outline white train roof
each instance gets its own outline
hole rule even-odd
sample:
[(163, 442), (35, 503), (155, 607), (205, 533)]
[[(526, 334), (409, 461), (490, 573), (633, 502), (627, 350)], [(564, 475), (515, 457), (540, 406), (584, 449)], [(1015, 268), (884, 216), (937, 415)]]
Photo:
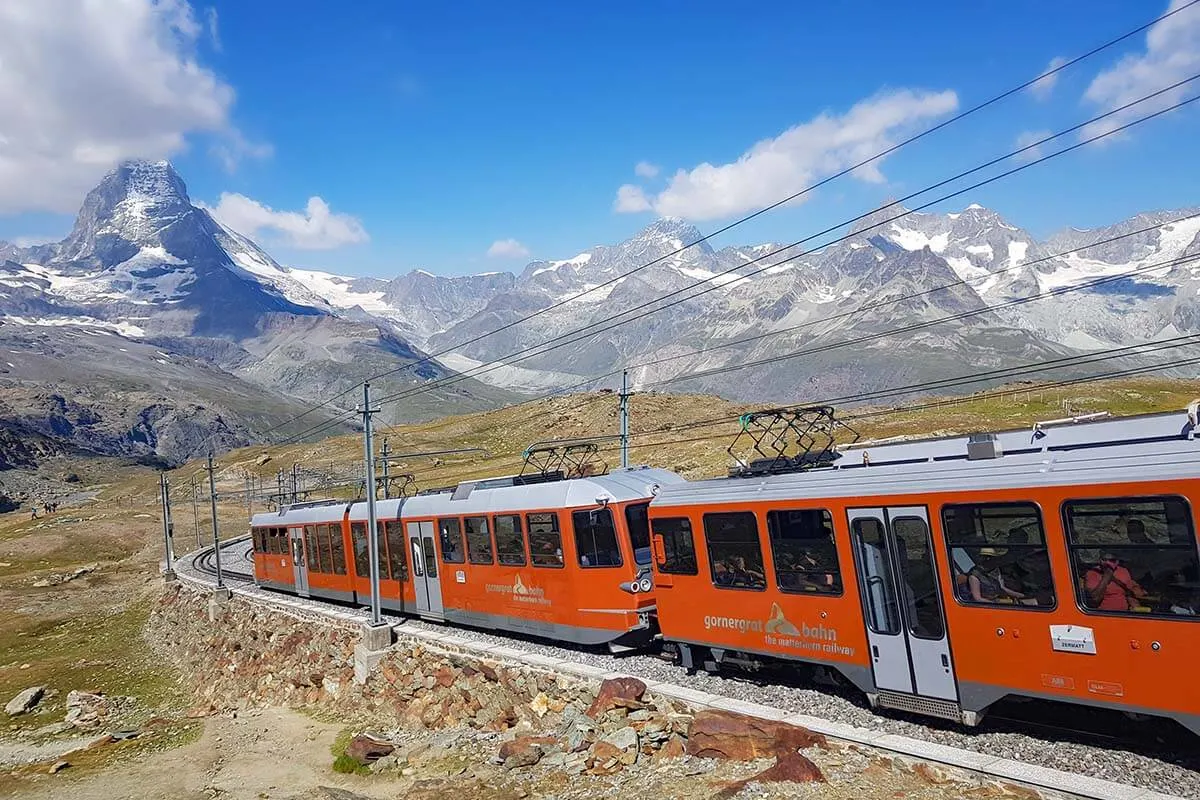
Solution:
[[(405, 518), (447, 516), (550, 509), (595, 507), (602, 499), (614, 503), (651, 498), (665, 487), (684, 483), (683, 478), (668, 470), (646, 467), (635, 467), (598, 476), (513, 486), (486, 487), (486, 481), (462, 483), (453, 491), (411, 497), (404, 500), (402, 513)], [(366, 518), (366, 505), (363, 501), (351, 509), (352, 519)], [(385, 520), (384, 503), (398, 501), (383, 501), (377, 504), (377, 516)], [(395, 506), (388, 506), (391, 518), (395, 518)]]
[(948, 460), (864, 466), (860, 465), (760, 477), (719, 478), (664, 486), (654, 501), (654, 507), (701, 504), (864, 497), (950, 492), (1172, 480), (1200, 478), (1200, 441), (1182, 438), (1166, 441), (1125, 443), (1069, 450), (1029, 452), (977, 460)]
[(340, 522), (343, 518), (348, 505), (348, 501), (331, 501), (318, 504), (307, 504), (284, 506), (277, 511), (254, 514), (250, 523), (254, 527), (261, 527)]

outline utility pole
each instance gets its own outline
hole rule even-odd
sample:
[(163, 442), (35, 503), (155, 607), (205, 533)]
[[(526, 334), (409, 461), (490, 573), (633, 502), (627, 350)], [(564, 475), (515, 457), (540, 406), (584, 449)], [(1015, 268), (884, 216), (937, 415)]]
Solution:
[(215, 563), (217, 578), (217, 590), (224, 589), (223, 576), (222, 572), (217, 510), (217, 495), (215, 485), (215, 468), (211, 450), (208, 455), (206, 471), (207, 469), (209, 480), (210, 496)]
[(378, 536), (376, 504), (376, 494), (373, 443), (372, 416), (380, 410), (371, 405), (369, 381), (363, 383), (363, 404), (359, 410), (363, 417), (364, 433), (364, 447), (365, 483), (368, 517), (368, 537), (371, 607), (371, 626), (382, 626), (379, 590)]
[(165, 472), (160, 474), (160, 497), (162, 506), (165, 560), (164, 578), (168, 581), (174, 580), (172, 537), (173, 533), (170, 512), (169, 488)]
[(201, 546), (201, 540), (198, 521), (198, 510), (197, 506), (198, 488), (194, 474), (190, 480), (191, 495), (194, 523), (194, 531), (196, 539), (196, 547), (198, 551)]
[(622, 387), (619, 397), (621, 466), (624, 470), (629, 467), (629, 399), (630, 395), (628, 391), (628, 371), (624, 370), (622, 374)]
[(278, 504), (281, 509), (284, 505), (285, 497), (284, 484), (283, 469), (282, 467), (277, 470), (277, 490)]
[(297, 501), (298, 483), (298, 464), (293, 463), (291, 471), (291, 501), (294, 505)]
[(250, 472), (244, 472), (245, 480), (245, 485), (248, 519), (253, 517), (252, 484), (252, 478)]
[(384, 499), (390, 499), (389, 462), (390, 451), (389, 446), (389, 439), (385, 436), (381, 452), (382, 460), (382, 470)]

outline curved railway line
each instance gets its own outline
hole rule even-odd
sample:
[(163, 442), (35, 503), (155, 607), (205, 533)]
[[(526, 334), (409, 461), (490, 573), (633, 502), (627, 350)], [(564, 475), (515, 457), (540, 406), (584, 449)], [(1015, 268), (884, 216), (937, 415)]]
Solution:
[[(248, 547), (238, 552), (232, 560), (234, 564), (250, 564), (250, 571), (228, 567), (228, 556), (224, 552), (232, 546), (249, 543), (249, 536), (243, 536), (221, 543), (222, 557), (221, 578), (244, 583), (254, 583), (252, 554)], [(190, 560), (193, 568), (198, 572), (213, 576), (217, 576), (216, 562), (213, 546), (209, 545), (203, 548), (192, 555)]]

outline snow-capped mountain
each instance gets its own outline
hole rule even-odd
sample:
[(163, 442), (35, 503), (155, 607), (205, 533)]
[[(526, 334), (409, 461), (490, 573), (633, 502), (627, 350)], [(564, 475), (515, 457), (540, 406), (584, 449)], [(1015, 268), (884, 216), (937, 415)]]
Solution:
[[(843, 240), (811, 253), (770, 244), (715, 250), (706, 243), (675, 253), (684, 244), (700, 239), (700, 231), (679, 220), (661, 219), (620, 245), (594, 248), (565, 260), (531, 262), (508, 291), (494, 295), (484, 308), (428, 339), (430, 349), (454, 349), (456, 368), (493, 360), (589, 326), (596, 332), (560, 349), (516, 358), (480, 378), (512, 386), (562, 385), (634, 364), (657, 362), (634, 373), (639, 385), (670, 390), (704, 389), (743, 399), (797, 400), (866, 390), (1050, 358), (1082, 350), (1139, 342), (1200, 330), (1197, 296), (1200, 263), (1147, 268), (1200, 252), (1200, 210), (1145, 214), (1106, 229), (1060, 233), (1043, 242), (980, 205), (951, 214), (910, 213), (898, 206), (884, 207), (860, 221)], [(926, 325), (909, 334), (874, 338), (850, 348), (836, 343), (953, 316), (957, 321)], [(668, 383), (664, 381), (793, 353), (803, 354), (767, 365)], [(500, 334), (472, 342), (484, 333), (539, 311), (545, 312)], [(669, 305), (666, 309), (614, 328), (611, 322)], [(1107, 244), (1091, 245), (1145, 228), (1151, 229)], [(1057, 293), (1101, 278), (1102, 284)]]
[[(422, 358), (398, 324), (339, 303), (360, 286), (347, 287), (338, 295), (335, 277), (286, 269), (248, 238), (224, 226), (189, 198), (184, 182), (168, 162), (128, 162), (113, 170), (87, 195), (71, 233), (61, 242), (24, 249), (0, 242), (0, 337), (7, 341), (15, 364), (25, 347), (44, 354), (47, 348), (30, 342), (53, 340), (58, 357), (70, 360), (72, 351), (95, 362), (78, 373), (88, 385), (131, 386), (126, 356), (114, 353), (146, 352), (148, 372), (163, 371), (155, 362), (193, 370), (204, 363), (220, 369), (231, 383), (246, 382), (242, 396), (277, 396), (279, 409), (299, 406), (287, 397), (321, 399), (359, 384), (368, 374), (391, 372), (380, 388), (382, 392), (413, 386), (448, 373), (436, 363), (420, 363), (410, 370), (395, 370)], [(447, 398), (464, 408), (485, 408), (509, 397), (507, 393), (468, 380), (449, 392), (435, 393), (390, 411), (407, 419), (438, 412)], [(241, 411), (238, 426), (246, 433), (278, 421), (278, 416), (260, 403), (250, 419)], [(107, 342), (114, 351), (113, 359), (95, 359), (95, 348)], [(214, 400), (210, 391), (206, 396), (177, 397), (180, 403)], [(211, 375), (193, 385), (214, 388)], [(80, 334), (97, 338), (82, 349)], [(56, 385), (71, 385), (69, 378), (56, 377)], [(123, 365), (109, 376), (105, 365)]]

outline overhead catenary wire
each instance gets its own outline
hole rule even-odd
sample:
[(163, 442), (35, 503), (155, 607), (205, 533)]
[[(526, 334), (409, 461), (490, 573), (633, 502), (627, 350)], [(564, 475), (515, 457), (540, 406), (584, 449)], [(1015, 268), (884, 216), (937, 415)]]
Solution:
[[(715, 280), (791, 249), (807, 241), (869, 217), (882, 209), (876, 209), (859, 216), (705, 279), (704, 283), (712, 284), (690, 295), (624, 319), (618, 317), (649, 307), (703, 284), (692, 284), (622, 312), (615, 318), (592, 324), (472, 369), (477, 371), (455, 375), (427, 386), (417, 387), (381, 398), (380, 403), (408, 398), (435, 388), (441, 388), (579, 342), (725, 287), (726, 283)], [(1200, 96), (1192, 96), (1119, 126), (1094, 135), (1069, 146), (944, 195), (888, 218), (824, 243), (817, 249), (822, 249), (891, 223), (944, 201), (997, 181), (1129, 129), (1199, 100)], [(999, 162), (1094, 123), (1137, 104), (1161, 95), (1200, 77), (1200, 73), (1041, 140), (920, 190), (883, 207), (891, 207)], [(747, 278), (810, 254), (816, 250), (808, 250), (737, 276), (738, 280)], [(605, 375), (616, 374), (629, 367), (623, 366)]]
[[(975, 114), (1110, 48), (1197, 4), (1200, 0), (1190, 0), (1181, 6), (1171, 9), (1141, 25), (1104, 42), (1022, 83), (988, 99), (936, 125), (902, 141), (850, 167), (844, 169), (759, 210), (738, 219), (673, 251), (636, 268), (633, 272), (642, 270), (668, 259), (797, 199), (812, 191), (889, 155), (921, 139)], [(625, 276), (619, 276), (570, 297), (466, 341), (454, 344), (454, 348), (460, 348), (521, 324), (616, 282)], [(314, 405), (305, 411), (264, 431), (263, 436), (294, 423), (306, 416), (330, 405), (354, 391), (356, 387), (341, 392)], [(430, 362), (453, 351), (448, 348), (404, 365), (371, 376), (365, 379), (371, 381)]]

